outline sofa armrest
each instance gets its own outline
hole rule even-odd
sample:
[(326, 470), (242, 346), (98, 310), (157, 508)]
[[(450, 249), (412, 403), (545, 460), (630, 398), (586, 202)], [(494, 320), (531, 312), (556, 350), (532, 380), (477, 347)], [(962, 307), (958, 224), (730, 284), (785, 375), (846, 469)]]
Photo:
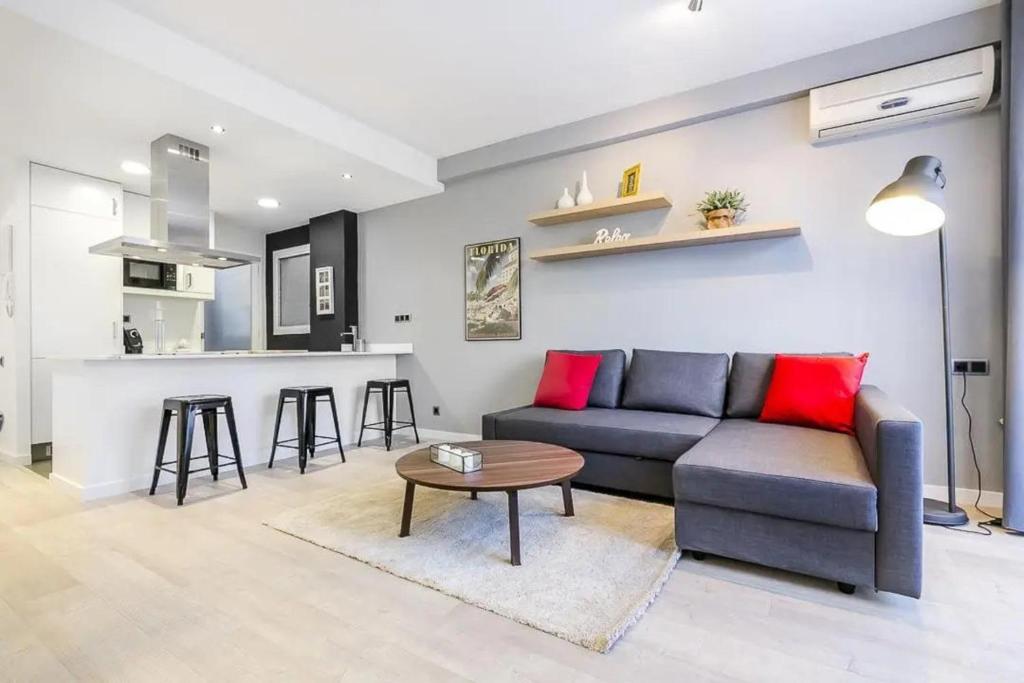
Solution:
[(894, 401), (876, 386), (864, 385), (856, 398), (855, 419), (856, 435), (868, 467), (878, 489), (878, 531), (876, 537), (876, 588), (920, 598), (922, 577), (923, 527), (923, 449), (922, 424), (918, 418)]
[(526, 405), (482, 415), (482, 428), (481, 432), (483, 440), (492, 440), (501, 438), (497, 436), (497, 421), (501, 416), (521, 410), (531, 405)]

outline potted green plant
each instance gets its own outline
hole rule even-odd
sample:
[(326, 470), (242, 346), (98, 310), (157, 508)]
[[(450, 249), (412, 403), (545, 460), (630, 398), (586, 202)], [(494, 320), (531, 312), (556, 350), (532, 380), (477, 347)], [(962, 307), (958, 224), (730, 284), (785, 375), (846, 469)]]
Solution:
[(746, 210), (748, 206), (742, 192), (732, 189), (707, 191), (705, 197), (697, 204), (697, 210), (704, 216), (708, 229), (714, 229), (732, 227)]

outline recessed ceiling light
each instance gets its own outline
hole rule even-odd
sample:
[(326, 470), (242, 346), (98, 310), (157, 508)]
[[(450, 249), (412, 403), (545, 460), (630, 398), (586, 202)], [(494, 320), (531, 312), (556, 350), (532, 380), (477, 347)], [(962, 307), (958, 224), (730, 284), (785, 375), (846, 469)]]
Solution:
[(343, 173), (341, 177), (345, 180), (352, 180), (354, 176), (350, 173)]
[(150, 169), (144, 164), (140, 162), (128, 160), (126, 160), (121, 163), (121, 169), (126, 173), (133, 175), (150, 175)]
[(164, 248), (157, 248), (157, 252), (162, 253), (166, 253), (168, 249)]
[(226, 261), (228, 260), (227, 257), (217, 257), (217, 260), (220, 261)]
[(201, 265), (198, 263), (192, 263), (191, 266), (194, 267), (198, 267)]
[(226, 132), (226, 128), (220, 125), (215, 125), (211, 126), (210, 130), (216, 134), (221, 135)]
[(268, 197), (265, 197), (258, 199), (257, 203), (260, 207), (268, 209), (276, 209), (281, 205), (277, 199)]

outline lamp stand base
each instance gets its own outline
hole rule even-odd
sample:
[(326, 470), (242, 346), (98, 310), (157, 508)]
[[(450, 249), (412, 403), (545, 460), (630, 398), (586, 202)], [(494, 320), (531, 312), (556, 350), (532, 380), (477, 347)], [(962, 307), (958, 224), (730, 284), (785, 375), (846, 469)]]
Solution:
[(948, 502), (933, 499), (924, 498), (924, 511), (923, 520), (925, 524), (944, 526), (960, 526), (968, 523), (969, 519), (965, 511), (958, 506), (954, 506), (951, 512)]

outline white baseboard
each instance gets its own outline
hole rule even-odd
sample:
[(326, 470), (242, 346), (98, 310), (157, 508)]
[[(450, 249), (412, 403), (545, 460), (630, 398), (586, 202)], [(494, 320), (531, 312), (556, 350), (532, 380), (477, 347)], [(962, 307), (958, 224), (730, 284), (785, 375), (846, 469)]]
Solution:
[(463, 433), (429, 429), (419, 429), (420, 438), (424, 440), (441, 441), (477, 441), (483, 439), (480, 434)]
[[(50, 484), (55, 490), (80, 502), (87, 502), (142, 490), (148, 490), (152, 480), (152, 473), (140, 474), (127, 479), (114, 480), (85, 486), (52, 472), (49, 477)], [(254, 460), (246, 459), (242, 461), (245, 469), (266, 464), (269, 459), (269, 450), (256, 450)], [(283, 453), (279, 452), (276, 461), (282, 461), (297, 457), (294, 451), (287, 451)], [(164, 473), (159, 481), (162, 487), (174, 481), (174, 474)], [(221, 464), (222, 472), (229, 472), (228, 476), (234, 476), (234, 464)], [(189, 481), (211, 478), (211, 476), (208, 472), (190, 476)], [(324, 454), (337, 453), (336, 448), (324, 449)], [(205, 457), (199, 455), (198, 460), (205, 463)]]
[(78, 483), (67, 479), (55, 473), (51, 473), (49, 479), (52, 487), (59, 492), (71, 497), (80, 502), (87, 502), (118, 495), (141, 489), (148, 488), (150, 481), (149, 477), (140, 477), (130, 480), (121, 480), (106, 482), (85, 487)]
[(0, 451), (0, 461), (2, 461), (17, 466), (26, 466), (31, 464), (31, 455), (25, 455), (21, 456), (12, 454), (5, 451)]
[[(140, 476), (129, 480), (112, 481), (85, 487), (53, 473), (49, 479), (53, 488), (82, 502), (90, 501), (148, 488), (151, 475)], [(421, 441), (476, 441), (482, 438), (480, 434), (463, 433), (429, 429), (420, 430)], [(991, 512), (1001, 511), (1003, 503), (1003, 492), (984, 490), (982, 493), (980, 505)], [(957, 488), (958, 503), (963, 507), (972, 505), (977, 494), (977, 489)], [(925, 485), (923, 488), (925, 497), (946, 501), (946, 487), (938, 485)], [(17, 457), (0, 451), (0, 458), (10, 463), (23, 466), (30, 463), (30, 457)], [(268, 458), (264, 457), (255, 462), (246, 462), (246, 467), (265, 463)], [(282, 460), (287, 459), (289, 455), (285, 455)], [(347, 447), (355, 448), (354, 444)]]
[(83, 500), (83, 494), (84, 488), (78, 484), (52, 472), (49, 477), (49, 481), (52, 488), (62, 494), (73, 498), (76, 500)]
[[(982, 490), (980, 504), (990, 512), (1001, 511), (1003, 504), (1003, 493), (998, 491)], [(964, 508), (973, 505), (978, 492), (976, 489), (956, 488), (957, 503)], [(943, 501), (947, 501), (947, 486), (935, 485), (924, 485), (924, 492), (925, 497)]]

